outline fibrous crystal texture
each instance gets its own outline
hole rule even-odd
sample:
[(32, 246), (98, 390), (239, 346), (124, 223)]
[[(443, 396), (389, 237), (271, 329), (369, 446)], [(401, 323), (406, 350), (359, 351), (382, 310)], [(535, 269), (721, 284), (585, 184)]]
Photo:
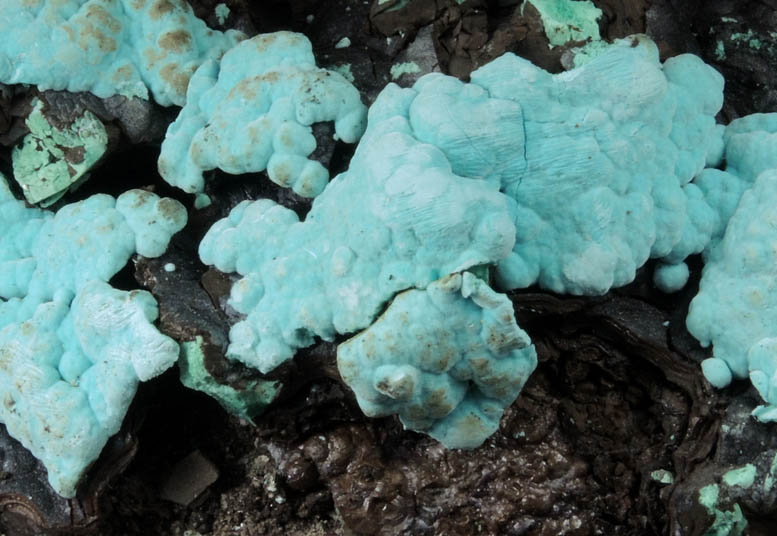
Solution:
[[(703, 249), (709, 240), (715, 214), (691, 180), (707, 166), (719, 162), (722, 150), (722, 127), (715, 126), (715, 116), (722, 104), (723, 77), (694, 55), (677, 56), (660, 65), (656, 46), (647, 39), (636, 38), (615, 44), (580, 68), (554, 76), (510, 53), (473, 72), (469, 86), (452, 80), (421, 80), (416, 86), (423, 103), (409, 107), (416, 137), (439, 146), (450, 157), (454, 171), (472, 177), (491, 177), (498, 171), (502, 191), (518, 203), (514, 218), (517, 234), (513, 254), (499, 264), (498, 281), (506, 288), (523, 288), (536, 282), (552, 291), (579, 294), (600, 294), (633, 281), (636, 270), (650, 257), (662, 258), (672, 265)], [(501, 117), (499, 122), (485, 120), (485, 109), (505, 110), (504, 100), (516, 109), (510, 118)], [(516, 131), (523, 131), (524, 142), (516, 147), (506, 146), (505, 140), (517, 140)], [(423, 111), (424, 120), (413, 120)]]

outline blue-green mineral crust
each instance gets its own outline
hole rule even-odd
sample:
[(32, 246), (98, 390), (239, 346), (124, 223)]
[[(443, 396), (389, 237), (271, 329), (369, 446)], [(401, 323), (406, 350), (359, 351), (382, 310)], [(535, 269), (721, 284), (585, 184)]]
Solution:
[(760, 174), (752, 187), (743, 193), (739, 204), (729, 222), (722, 241), (705, 265), (698, 294), (691, 303), (687, 320), (688, 331), (705, 346), (713, 344), (713, 356), (701, 364), (706, 378), (716, 387), (726, 387), (734, 377), (740, 379), (749, 377), (767, 404), (757, 409), (755, 413), (761, 420), (777, 421), (777, 391), (774, 387), (777, 383), (777, 353), (773, 338), (777, 335), (777, 292), (774, 287), (777, 280), (777, 215), (774, 210), (777, 203), (777, 169)]
[(479, 265), (492, 264), (505, 257), (513, 247), (515, 231), (509, 212), (510, 199), (499, 193), (496, 183), (466, 178), (454, 174), (442, 150), (413, 138), (405, 110), (396, 106), (392, 93), (412, 95), (394, 85), (377, 99), (395, 107), (374, 106), (382, 115), (370, 116), (370, 124), (346, 172), (334, 178), (315, 202), (303, 223), (294, 212), (268, 200), (241, 203), (208, 231), (199, 248), (202, 260), (224, 272), (236, 272), (244, 277), (234, 285), (230, 304), (248, 317), (231, 328), (228, 356), (266, 372), (292, 357), (297, 349), (313, 344), (315, 336), (331, 341), (337, 333), (352, 333), (367, 327), (396, 293), (411, 288), (423, 288), (445, 275)]
[(149, 380), (171, 366), (178, 359), (178, 345), (152, 326), (158, 315), (156, 302), (148, 292), (115, 290), (107, 283), (127, 262), (135, 251), (150, 256), (161, 255), (170, 239), (186, 222), (186, 210), (178, 202), (135, 189), (115, 198), (100, 194), (64, 207), (55, 213), (28, 207), (14, 197), (4, 178), (0, 176), (0, 409), (0, 418), (9, 432), (45, 464), (52, 487), (63, 496), (72, 497), (81, 478), (109, 438), (118, 431), (139, 381)]
[(707, 380), (716, 387), (725, 387), (734, 379), (750, 378), (766, 403), (755, 410), (753, 414), (763, 421), (777, 421), (777, 394), (775, 372), (777, 364), (774, 341), (777, 334), (772, 327), (777, 319), (772, 313), (777, 301), (773, 283), (777, 274), (773, 267), (777, 259), (770, 245), (777, 240), (773, 227), (773, 208), (777, 197), (777, 113), (749, 115), (732, 121), (725, 129), (725, 170), (705, 169), (695, 182), (703, 192), (706, 202), (713, 208), (715, 216), (712, 240), (705, 250), (705, 265), (698, 294), (691, 303), (687, 320), (688, 329), (704, 346), (713, 345), (713, 357), (702, 362), (702, 369)]
[[(525, 287), (535, 282), (553, 291), (577, 294), (599, 294), (632, 281), (636, 271), (649, 257), (664, 258), (670, 265), (680, 262), (689, 254), (700, 252), (709, 241), (713, 212), (691, 180), (706, 167), (721, 161), (723, 129), (715, 124), (715, 116), (723, 104), (723, 78), (694, 55), (676, 56), (661, 66), (655, 44), (643, 37), (635, 37), (617, 42), (582, 67), (554, 76), (509, 53), (472, 73), (472, 82), (488, 90), (491, 98), (512, 100), (522, 107), (525, 149), (516, 159), (525, 159), (524, 170), (502, 185), (503, 191), (519, 203), (514, 222), (518, 231), (514, 253), (499, 265), (497, 280), (506, 288)], [(486, 135), (464, 128), (471, 138)], [(502, 135), (498, 127), (490, 136)]]
[(427, 286), (425, 290), (409, 290), (398, 295), (379, 319), (364, 331), (338, 347), (338, 368), (343, 379), (355, 392), (359, 405), (366, 415), (374, 417), (397, 413), (406, 428), (426, 433), (450, 448), (470, 448), (478, 446), (497, 430), (504, 408), (513, 402), (537, 364), (536, 352), (527, 335), (515, 322), (512, 304), (506, 296), (490, 289), (487, 284), (469, 272), (449, 275)]
[(311, 126), (315, 123), (333, 121), (337, 138), (349, 143), (357, 142), (365, 127), (366, 111), (357, 89), (339, 73), (316, 67), (311, 44), (304, 35), (291, 32), (277, 32), (257, 36), (240, 44), (225, 54), (220, 62), (210, 61), (203, 64), (192, 77), (186, 104), (175, 122), (169, 127), (159, 160), (159, 173), (169, 183), (191, 193), (203, 192), (204, 185), (203, 172), (216, 168), (235, 174), (265, 171), (273, 182), (292, 189), (301, 196), (313, 197), (321, 192), (329, 179), (328, 170), (318, 162), (307, 158), (317, 147)]
[(178, 362), (181, 382), (188, 388), (200, 391), (216, 399), (223, 408), (229, 412), (242, 418), (253, 422), (276, 397), (282, 388), (280, 382), (260, 380), (251, 380), (238, 387), (221, 383), (208, 371), (202, 336), (197, 336), (194, 340), (181, 342), (181, 354)]
[(104, 98), (119, 94), (129, 97), (149, 98), (149, 92), (160, 105), (183, 105), (190, 76), (206, 59), (216, 59), (244, 37), (242, 33), (231, 30), (223, 33), (209, 29), (204, 22), (195, 17), (191, 8), (185, 0), (4, 0), (0, 5), (0, 82), (10, 84), (33, 84), (42, 89), (68, 90), (72, 92), (87, 91)]
[[(578, 69), (554, 76), (509, 53), (473, 73), (471, 84), (440, 74), (426, 75), (410, 89), (388, 84), (368, 112), (368, 124), (348, 171), (334, 178), (317, 198), (303, 223), (295, 213), (268, 200), (241, 203), (211, 228), (199, 247), (203, 262), (243, 276), (233, 287), (230, 304), (246, 318), (231, 328), (228, 356), (267, 373), (319, 337), (328, 340), (368, 328), (383, 308), (400, 293), (381, 320), (353, 341), (366, 341), (378, 333), (388, 338), (407, 299), (427, 311), (441, 279), (479, 265), (497, 266), (497, 286), (510, 289), (535, 284), (560, 292), (596, 295), (633, 280), (636, 270), (652, 257), (665, 261), (656, 277), (662, 289), (675, 290), (687, 280), (684, 257), (704, 250), (716, 229), (716, 210), (692, 181), (708, 166), (719, 165), (723, 155), (723, 130), (714, 120), (722, 105), (722, 76), (693, 55), (678, 56), (661, 65), (655, 44), (641, 36), (615, 43)], [(463, 415), (478, 415), (472, 444), (478, 444), (495, 429), (501, 410), (514, 399), (534, 364), (485, 357), (483, 373), (499, 362), (506, 377), (518, 378), (509, 394), (494, 396), (473, 389), (472, 399), (462, 398), (463, 386), (451, 380), (466, 377), (463, 364), (454, 372), (425, 377), (439, 391), (440, 406), (423, 415), (418, 409), (430, 395), (421, 389), (401, 401), (387, 399), (382, 388), (395, 379), (404, 388), (417, 380), (405, 348), (398, 348), (396, 365), (377, 341), (370, 352), (376, 360), (360, 372), (356, 350), (342, 350), (343, 374), (368, 414), (399, 413), (408, 427), (423, 430), (447, 444), (465, 446)], [(407, 328), (421, 338), (433, 338), (471, 365), (466, 348), (477, 341), (440, 336), (446, 320), (492, 312), (465, 293), (451, 302), (451, 318), (432, 324), (410, 322)], [(519, 332), (513, 319), (502, 316), (502, 325)], [(483, 387), (476, 370), (466, 380)], [(495, 302), (507, 299), (493, 293)]]
[(735, 211), (743, 193), (752, 186), (758, 176), (765, 171), (777, 168), (777, 112), (767, 114), (752, 114), (732, 121), (725, 129), (724, 141), (725, 145), (724, 157), (726, 165), (725, 170), (713, 169), (705, 169), (694, 182), (702, 190), (705, 201), (714, 209), (714, 225), (711, 242), (704, 251), (707, 258), (713, 257), (722, 239), (728, 223)]
[[(517, 202), (510, 208), (517, 232), (514, 252), (498, 264), (497, 281), (503, 288), (523, 288), (538, 282), (545, 289), (576, 294), (600, 294), (633, 281), (635, 271), (651, 257), (660, 258), (671, 267), (705, 248), (713, 230), (715, 213), (692, 180), (707, 166), (719, 164), (723, 149), (723, 127), (715, 124), (715, 116), (722, 106), (723, 78), (694, 55), (677, 56), (660, 65), (656, 46), (645, 37), (635, 37), (615, 43), (581, 67), (555, 76), (510, 53), (473, 72), (469, 84), (437, 73), (423, 77), (410, 89), (400, 90), (390, 83), (370, 110), (370, 121), (397, 116), (407, 119), (414, 139), (437, 146), (446, 156), (454, 174), (495, 184), (507, 196)], [(667, 289), (683, 284), (679, 269), (658, 274)]]

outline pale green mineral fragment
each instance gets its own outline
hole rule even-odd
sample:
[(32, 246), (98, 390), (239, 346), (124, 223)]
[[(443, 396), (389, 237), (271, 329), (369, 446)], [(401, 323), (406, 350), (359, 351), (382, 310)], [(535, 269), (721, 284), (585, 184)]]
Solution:
[(589, 0), (525, 0), (534, 6), (540, 14), (546, 35), (551, 46), (563, 45), (571, 41), (600, 40), (598, 20), (602, 15), (602, 11)]
[(747, 31), (743, 33), (739, 32), (731, 34), (730, 38), (731, 42), (736, 43), (742, 43), (746, 45), (755, 50), (760, 50), (763, 45), (763, 41), (756, 36), (752, 29), (748, 29)]
[(203, 193), (195, 194), (194, 207), (199, 210), (206, 208), (212, 204), (212, 200), (208, 195)]
[(407, 74), (419, 73), (421, 70), (420, 66), (415, 62), (403, 62), (392, 65), (390, 72), (392, 80), (399, 79), (402, 75)]
[(723, 475), (723, 483), (730, 487), (737, 486), (747, 488), (753, 485), (756, 474), (756, 467), (752, 464), (746, 464), (746, 465), (729, 471)]
[(352, 83), (354, 83), (355, 79), (354, 75), (351, 68), (351, 64), (346, 63), (344, 64), (336, 65), (331, 67), (331, 70), (335, 71), (341, 75), (347, 80)]
[(71, 124), (60, 127), (49, 122), (43, 112), (43, 103), (35, 98), (32, 111), (25, 121), (30, 131), (24, 138), (22, 146), (14, 148), (12, 156), (14, 177), (21, 187), (27, 201), (33, 204), (39, 203), (44, 207), (59, 199), (71, 186), (80, 182), (91, 168), (104, 154), (107, 148), (108, 136), (103, 123), (87, 109)]
[(611, 44), (605, 41), (599, 40), (595, 40), (580, 47), (575, 48), (571, 50), (573, 54), (573, 64), (575, 68), (581, 67), (588, 63), (598, 56), (605, 52), (610, 48)]
[(722, 61), (725, 60), (726, 56), (725, 46), (723, 42), (719, 40), (716, 44), (715, 55), (715, 56), (718, 61)]
[(672, 472), (662, 469), (651, 471), (650, 475), (652, 479), (662, 484), (669, 485), (674, 484), (674, 476)]
[(741, 536), (747, 528), (747, 520), (743, 514), (739, 504), (734, 504), (730, 511), (723, 511), (718, 508), (719, 488), (718, 484), (711, 484), (704, 487), (699, 490), (699, 502), (714, 519), (713, 524), (702, 534), (705, 536)]
[(257, 380), (248, 382), (244, 387), (239, 389), (232, 386), (220, 383), (209, 373), (205, 365), (205, 357), (202, 337), (198, 336), (195, 340), (182, 343), (179, 364), (181, 381), (187, 387), (204, 393), (216, 399), (223, 408), (230, 413), (250, 421), (259, 415), (275, 398), (280, 389), (280, 384), (276, 382)]
[(230, 9), (225, 3), (220, 3), (215, 6), (214, 12), (220, 25), (224, 25), (230, 13)]

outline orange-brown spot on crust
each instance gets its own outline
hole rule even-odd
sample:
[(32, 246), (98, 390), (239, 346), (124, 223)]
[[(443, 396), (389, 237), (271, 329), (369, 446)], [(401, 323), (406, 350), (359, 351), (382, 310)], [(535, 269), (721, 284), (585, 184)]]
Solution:
[(487, 358), (483, 357), (477, 357), (471, 358), (468, 361), (471, 367), (480, 375), (484, 374), (489, 368), (489, 362)]
[(188, 85), (192, 70), (183, 71), (174, 63), (169, 63), (162, 68), (160, 72), (160, 77), (172, 88), (174, 92), (180, 95), (185, 95)]
[(151, 6), (149, 10), (149, 15), (152, 20), (156, 20), (160, 18), (164, 15), (171, 12), (175, 9), (175, 6), (171, 0), (156, 0)]
[(279, 80), (279, 76), (277, 71), (273, 71), (262, 74), (256, 79), (261, 82), (272, 83), (277, 83)]
[(279, 41), (282, 42), (286, 42), (293, 46), (294, 45), (304, 41), (302, 38), (293, 34), (286, 33), (284, 34), (270, 34), (259, 37), (253, 39), (258, 52), (262, 53)]
[(183, 52), (186, 50), (191, 49), (192, 45), (192, 36), (186, 30), (177, 30), (163, 34), (159, 37), (158, 42), (159, 46), (163, 49), (178, 52)]
[(437, 414), (444, 413), (448, 413), (453, 410), (443, 389), (437, 389), (436, 390), (429, 392), (425, 402), (427, 407)]
[(132, 75), (132, 67), (128, 65), (125, 65), (115, 70), (112, 79), (115, 82), (125, 81), (130, 79)]
[(510, 336), (502, 332), (491, 330), (487, 338), (487, 343), (489, 348), (498, 349), (503, 349), (508, 348), (508, 345), (512, 342)]
[(180, 217), (180, 204), (171, 198), (161, 198), (157, 204), (157, 211), (162, 218), (168, 221), (174, 221)]
[(407, 414), (414, 420), (420, 420), (428, 418), (427, 408), (416, 405), (412, 405), (406, 409)]
[(146, 60), (147, 67), (151, 69), (164, 55), (151, 48), (147, 48), (142, 52)]
[(249, 100), (253, 100), (257, 98), (258, 90), (263, 82), (274, 83), (278, 81), (278, 74), (275, 72), (270, 72), (265, 74), (244, 79), (234, 86), (230, 92), (227, 98), (234, 98), (238, 95)]
[(264, 35), (262, 36), (258, 36), (254, 38), (254, 43), (258, 52), (261, 53), (265, 52), (272, 44), (276, 40), (275, 36), (271, 35)]
[(290, 135), (288, 131), (284, 131), (280, 136), (280, 142), (285, 146), (291, 148), (294, 144), (294, 140)]
[(72, 27), (68, 24), (64, 24), (66, 25), (62, 25), (63, 32), (64, 30), (66, 34), (67, 34), (70, 41), (74, 41), (76, 40), (74, 31)]
[(117, 44), (114, 39), (106, 35), (97, 28), (91, 22), (87, 21), (83, 25), (78, 41), (78, 45), (85, 51), (91, 47), (93, 41), (96, 41), (99, 50), (109, 53), (117, 50)]
[(286, 162), (284, 162), (273, 167), (273, 180), (278, 184), (282, 186), (289, 186), (292, 181), (292, 175), (291, 170)]
[(145, 190), (141, 190), (136, 192), (131, 208), (136, 209), (142, 206), (153, 199), (153, 194)]
[(98, 4), (88, 4), (86, 9), (85, 16), (91, 20), (97, 22), (100, 27), (108, 29), (112, 33), (118, 33), (121, 29), (121, 23), (108, 12), (105, 8)]

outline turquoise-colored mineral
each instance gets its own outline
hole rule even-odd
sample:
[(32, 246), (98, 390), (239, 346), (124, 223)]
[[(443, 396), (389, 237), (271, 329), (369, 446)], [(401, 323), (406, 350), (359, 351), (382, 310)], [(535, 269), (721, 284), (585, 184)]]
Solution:
[(217, 400), (222, 407), (230, 413), (247, 420), (251, 421), (263, 412), (266, 407), (274, 400), (280, 389), (279, 382), (260, 380), (248, 381), (244, 386), (236, 386), (219, 383), (208, 370), (205, 363), (205, 354), (202, 337), (198, 336), (195, 340), (182, 342), (179, 364), (181, 382), (187, 387), (204, 393)]
[(771, 327), (776, 318), (771, 312), (777, 301), (772, 282), (777, 273), (770, 264), (777, 259), (771, 249), (777, 237), (772, 228), (772, 208), (777, 196), (777, 113), (749, 115), (732, 121), (725, 129), (725, 169), (706, 169), (695, 180), (706, 202), (713, 210), (714, 222), (711, 240), (704, 252), (706, 262), (697, 297), (692, 301), (687, 320), (688, 330), (705, 346), (713, 345), (713, 357), (702, 362), (702, 371), (709, 382), (716, 387), (725, 387), (734, 379), (750, 378), (766, 403), (753, 412), (762, 421), (777, 421), (777, 392), (774, 374), (777, 367), (774, 339), (777, 334)]
[(689, 331), (704, 346), (713, 345), (713, 356), (702, 363), (703, 372), (711, 384), (717, 387), (725, 387), (734, 378), (740, 379), (749, 377), (766, 403), (754, 413), (763, 420), (777, 420), (775, 409), (777, 402), (777, 346), (773, 343), (777, 333), (777, 247), (777, 213), (773, 210), (777, 203), (777, 170), (771, 170), (760, 174), (753, 185), (742, 194), (741, 199), (729, 222), (721, 243), (705, 264), (697, 295), (691, 303), (686, 323)]
[(589, 0), (525, 0), (538, 10), (543, 24), (544, 30), (551, 46), (563, 45), (571, 41), (580, 41), (591, 40), (596, 41), (600, 39), (598, 20), (602, 15), (602, 11)]
[(649, 258), (663, 258), (667, 264), (678, 264), (688, 255), (702, 251), (710, 239), (714, 213), (691, 180), (707, 166), (719, 163), (723, 151), (722, 128), (716, 125), (715, 116), (723, 104), (723, 78), (694, 55), (679, 55), (660, 65), (657, 47), (643, 36), (620, 41), (579, 68), (554, 76), (509, 53), (473, 73), (472, 82), (486, 88), (492, 98), (510, 99), (521, 105), (525, 138), (525, 169), (501, 188), (519, 203), (515, 221), (518, 232), (514, 253), (499, 265), (498, 280), (506, 288), (520, 288), (535, 283), (559, 293), (598, 294), (633, 281), (636, 270)]
[(368, 417), (398, 414), (405, 428), (429, 434), (449, 448), (472, 448), (478, 446), (497, 430), (503, 410), (515, 400), (537, 363), (536, 353), (526, 333), (516, 325), (511, 301), (507, 297), (492, 290), (485, 282), (468, 272), (449, 275), (428, 285), (425, 290), (409, 290), (396, 296), (387, 309), (370, 327), (338, 347), (337, 362), (341, 376), (354, 392), (361, 408)]
[(87, 110), (71, 124), (61, 127), (51, 124), (46, 118), (43, 112), (43, 103), (36, 98), (33, 102), (33, 108), (25, 123), (31, 132), (24, 137), (22, 145), (13, 150), (13, 164), (14, 178), (18, 182), (27, 201), (33, 204), (40, 203), (44, 207), (59, 199), (71, 186), (80, 182), (91, 168), (103, 155), (107, 149), (108, 135), (102, 122), (93, 114)]
[(719, 497), (719, 488), (718, 484), (709, 484), (699, 490), (699, 502), (707, 511), (709, 515), (713, 517), (713, 524), (704, 531), (702, 536), (740, 536), (745, 533), (748, 523), (739, 505), (735, 503), (730, 511), (721, 510), (718, 505)]
[(580, 47), (577, 47), (570, 49), (572, 56), (572, 63), (574, 67), (581, 67), (599, 55), (607, 51), (611, 46), (610, 42), (599, 40), (594, 40)]
[(724, 474), (722, 478), (724, 484), (731, 487), (736, 486), (746, 488), (751, 487), (754, 483), (757, 472), (756, 467), (752, 464), (749, 463), (744, 466), (732, 469)]
[(225, 3), (220, 3), (215, 6), (214, 11), (218, 21), (220, 25), (224, 25), (230, 13), (230, 9)]
[[(644, 36), (614, 43), (580, 68), (555, 76), (509, 53), (473, 73), (471, 84), (440, 74), (427, 75), (407, 89), (389, 83), (369, 110), (367, 127), (348, 169), (327, 184), (302, 223), (294, 212), (268, 200), (242, 203), (209, 230), (199, 248), (203, 262), (242, 277), (233, 287), (229, 304), (247, 317), (232, 327), (227, 356), (267, 373), (319, 338), (329, 340), (369, 328), (383, 308), (403, 291), (421, 301), (434, 282), (473, 267), (496, 266), (496, 284), (502, 288), (522, 288), (536, 283), (558, 292), (596, 295), (633, 280), (636, 270), (651, 257), (663, 260), (656, 278), (664, 290), (675, 290), (688, 280), (683, 258), (706, 248), (715, 229), (716, 210), (692, 181), (708, 166), (719, 165), (723, 151), (723, 128), (714, 122), (722, 103), (723, 78), (694, 55), (679, 56), (660, 64), (656, 46)], [(399, 413), (410, 428), (427, 431), (448, 445), (463, 445), (458, 425), (433, 428), (442, 411), (414, 422), (399, 402), (380, 409), (370, 406), (368, 379), (357, 379), (357, 359), (346, 351), (346, 376), (368, 412)], [(479, 442), (495, 428), (504, 400), (490, 419), (479, 415), (482, 427), (473, 440)], [(435, 323), (407, 326), (424, 338), (424, 330), (448, 330)], [(465, 356), (468, 342), (454, 341), (449, 344)], [(442, 400), (452, 401), (462, 389), (452, 387)], [(459, 404), (442, 404), (455, 416)], [(468, 402), (460, 410), (471, 416), (474, 410)], [(366, 364), (365, 378), (377, 373)], [(374, 355), (384, 355), (377, 344)]]
[(705, 250), (705, 257), (709, 258), (713, 257), (722, 239), (728, 223), (739, 203), (742, 194), (751, 187), (760, 174), (771, 169), (777, 169), (777, 113), (753, 114), (732, 121), (725, 129), (724, 141), (725, 145), (724, 158), (726, 165), (724, 170), (716, 169), (705, 169), (694, 182), (701, 190), (707, 204), (713, 208), (714, 218), (714, 228), (711, 242)]
[(158, 167), (161, 175), (169, 183), (191, 193), (203, 192), (204, 185), (203, 172), (217, 168), (233, 174), (266, 171), (272, 181), (306, 197), (313, 197), (321, 192), (329, 179), (328, 170), (320, 163), (307, 157), (317, 148), (311, 125), (322, 122), (334, 122), (336, 138), (351, 143), (358, 141), (365, 127), (366, 107), (362, 104), (358, 90), (338, 72), (317, 68), (311, 45), (305, 36), (289, 31), (257, 36), (240, 44), (225, 54), (220, 62), (210, 61), (203, 64), (192, 77), (186, 104), (177, 119), (169, 128), (161, 150)]
[(660, 290), (666, 293), (676, 292), (685, 286), (689, 279), (690, 274), (688, 266), (684, 263), (679, 263), (675, 264), (659, 264), (653, 274), (654, 285)]
[[(679, 265), (688, 255), (704, 250), (714, 229), (715, 212), (692, 180), (708, 166), (720, 163), (723, 149), (723, 128), (714, 122), (723, 100), (723, 78), (694, 55), (680, 55), (660, 64), (657, 47), (649, 39), (639, 36), (616, 42), (581, 67), (555, 76), (510, 53), (473, 72), (469, 84), (441, 74), (425, 75), (410, 89), (400, 91), (390, 83), (370, 109), (370, 128), (379, 121), (406, 121), (411, 137), (442, 150), (456, 175), (492, 183), (514, 202), (510, 211), (516, 228), (515, 250), (498, 264), (497, 281), (502, 288), (524, 288), (536, 283), (552, 291), (579, 294), (600, 294), (633, 281), (636, 270), (650, 258), (661, 258), (667, 266)], [(662, 271), (659, 278), (664, 289), (674, 289), (683, 283), (682, 267)]]
[(243, 34), (231, 30), (223, 33), (209, 29), (204, 22), (195, 17), (191, 8), (185, 0), (4, 0), (0, 6), (0, 82), (8, 84), (31, 84), (43, 89), (67, 90), (73, 92), (88, 91), (102, 98), (119, 95), (149, 99), (149, 92), (160, 105), (183, 105), (190, 76), (204, 61), (217, 58), (243, 38)]
[(390, 85), (377, 99), (382, 103), (374, 106), (382, 115), (370, 115), (370, 124), (346, 172), (335, 177), (317, 198), (303, 223), (294, 212), (268, 200), (241, 203), (209, 230), (200, 245), (200, 259), (226, 273), (236, 272), (243, 277), (233, 287), (230, 304), (247, 317), (232, 327), (227, 355), (266, 373), (292, 357), (297, 349), (313, 344), (315, 337), (332, 341), (337, 333), (353, 333), (369, 326), (387, 302), (399, 292), (411, 288), (423, 288), (443, 276), (478, 265), (493, 264), (507, 256), (513, 247), (515, 232), (510, 210), (511, 200), (499, 192), (496, 182), (466, 178), (455, 174), (443, 151), (433, 146), (414, 139), (406, 111), (416, 92)]
[(185, 226), (187, 219), (187, 215), (181, 204), (172, 198), (160, 198), (153, 193), (142, 190), (132, 190), (117, 197), (115, 208), (124, 218), (127, 225), (134, 234), (134, 251), (141, 255), (152, 258), (161, 256), (166, 250), (171, 237)]
[(65, 206), (55, 213), (28, 207), (14, 197), (5, 179), (0, 175), (0, 380), (0, 418), (9, 432), (45, 464), (52, 488), (66, 497), (72, 497), (81, 478), (111, 435), (117, 433), (139, 382), (150, 379), (171, 366), (178, 359), (178, 345), (152, 326), (158, 315), (156, 302), (148, 292), (115, 290), (106, 283), (124, 266), (135, 251), (154, 256), (163, 252), (172, 235), (184, 226), (187, 214), (181, 203), (139, 190), (131, 190), (116, 198), (100, 194)]

